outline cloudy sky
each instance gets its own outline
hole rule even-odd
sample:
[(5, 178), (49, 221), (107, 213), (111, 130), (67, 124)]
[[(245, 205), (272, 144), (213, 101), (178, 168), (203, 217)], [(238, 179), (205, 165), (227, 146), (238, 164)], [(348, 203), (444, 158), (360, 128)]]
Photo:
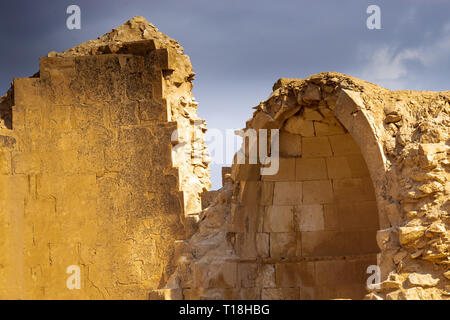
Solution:
[[(253, 107), (270, 94), (272, 84), (280, 77), (301, 78), (323, 71), (338, 71), (370, 81), (391, 89), (438, 90), (450, 90), (450, 0), (316, 0), (256, 0), (252, 1), (236, 0), (135, 0), (131, 1), (107, 0), (84, 1), (46, 0), (2, 1), (0, 12), (0, 34), (2, 45), (0, 52), (0, 91), (6, 92), (13, 78), (29, 76), (38, 71), (38, 58), (52, 51), (61, 51), (88, 40), (94, 39), (136, 15), (144, 16), (163, 32), (180, 42), (189, 56), (197, 73), (194, 92), (199, 104), (199, 115), (206, 119), (209, 128), (222, 130), (242, 128), (250, 115)], [(67, 30), (66, 25), (66, 9), (72, 3), (81, 7), (82, 30)], [(369, 5), (378, 5), (381, 9), (381, 30), (369, 30), (366, 26), (367, 15), (366, 10)], [(220, 170), (222, 159), (215, 159), (219, 164), (212, 164), (213, 187), (220, 187)]]

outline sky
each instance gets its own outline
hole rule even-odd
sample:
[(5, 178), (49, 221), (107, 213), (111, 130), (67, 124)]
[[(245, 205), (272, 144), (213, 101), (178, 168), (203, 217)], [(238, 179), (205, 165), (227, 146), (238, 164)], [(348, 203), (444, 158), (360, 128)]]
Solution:
[[(302, 78), (324, 71), (337, 71), (363, 79), (393, 90), (405, 89), (442, 91), (450, 89), (450, 0), (276, 0), (164, 0), (134, 0), (130, 1), (110, 0), (69, 1), (61, 0), (22, 0), (18, 1), (3, 1), (0, 7), (0, 35), (2, 42), (0, 53), (0, 91), (5, 93), (14, 77), (28, 77), (39, 69), (39, 58), (51, 51), (62, 51), (99, 36), (137, 15), (143, 16), (166, 34), (178, 41), (190, 57), (197, 76), (194, 85), (194, 94), (199, 104), (198, 114), (206, 120), (210, 132), (223, 132), (224, 138), (226, 130), (243, 128), (252, 114), (252, 108), (268, 97), (274, 82), (281, 77)], [(217, 152), (211, 165), (213, 189), (221, 187), (220, 168), (230, 164), (234, 152)], [(70, 30), (66, 27), (67, 7), (74, 4), (81, 8), (81, 30)], [(381, 29), (368, 30), (366, 22), (370, 15), (366, 11), (369, 5), (378, 5), (381, 10)]]

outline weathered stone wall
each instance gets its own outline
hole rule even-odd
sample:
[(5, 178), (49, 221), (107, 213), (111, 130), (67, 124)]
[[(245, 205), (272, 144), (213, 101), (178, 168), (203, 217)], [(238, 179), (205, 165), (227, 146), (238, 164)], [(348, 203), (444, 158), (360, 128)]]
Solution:
[[(450, 293), (449, 280), (449, 147), (450, 93), (400, 91), (393, 92), (354, 78), (335, 73), (321, 73), (305, 80), (279, 79), (269, 99), (260, 104), (244, 129), (280, 129), (280, 169), (276, 176), (260, 176), (260, 165), (233, 165), (232, 173), (212, 205), (204, 210), (198, 231), (187, 242), (176, 271), (162, 292), (167, 296), (188, 299), (279, 299), (362, 298), (366, 292), (367, 266), (377, 263), (381, 270), (381, 286), (366, 297), (374, 299), (447, 299)], [(240, 151), (248, 157), (255, 144)]]
[[(175, 41), (162, 34), (142, 18), (137, 17), (98, 39), (61, 53), (52, 52), (40, 61), (40, 72), (33, 78), (15, 79), (11, 90), (1, 101), (3, 125), (0, 132), (0, 299), (147, 299), (150, 290), (159, 288), (174, 270), (173, 259), (178, 240), (186, 238), (185, 224), (201, 210), (201, 192), (209, 188), (207, 157), (203, 145), (204, 124), (196, 115), (197, 104), (191, 94), (193, 74), (189, 59)], [(71, 265), (81, 266), (81, 290), (69, 290), (66, 286), (66, 268)], [(202, 157), (196, 157), (191, 151), (194, 142)], [(173, 146), (183, 140), (187, 141), (173, 154)], [(174, 134), (179, 127), (183, 133)]]

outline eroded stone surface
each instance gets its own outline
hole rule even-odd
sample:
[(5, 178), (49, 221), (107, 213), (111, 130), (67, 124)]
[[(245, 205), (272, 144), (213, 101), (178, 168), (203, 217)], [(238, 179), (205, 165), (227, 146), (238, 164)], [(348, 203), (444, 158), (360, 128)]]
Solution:
[[(195, 265), (204, 261), (233, 261), (239, 265), (251, 262), (256, 270), (275, 268), (275, 281), (269, 284), (252, 283), (256, 298), (273, 299), (361, 298), (376, 299), (449, 299), (449, 156), (450, 93), (400, 91), (394, 92), (351, 77), (336, 73), (322, 73), (303, 80), (281, 79), (275, 84), (270, 98), (257, 106), (252, 119), (247, 122), (246, 129), (281, 129), (280, 144), (281, 155), (279, 172), (272, 176), (258, 176), (258, 170), (248, 175), (249, 165), (233, 164), (232, 178), (219, 193), (219, 197), (227, 199), (204, 210), (199, 230), (189, 241), (184, 256), (184, 263)], [(367, 276), (366, 267), (377, 263), (381, 270), (381, 286), (368, 294), (365, 288)], [(177, 288), (202, 293), (204, 298), (224, 298), (224, 295), (207, 295), (213, 288), (198, 287), (181, 283)], [(224, 223), (215, 229), (201, 227), (220, 217)], [(259, 189), (257, 198), (242, 197)], [(179, 267), (172, 277), (177, 280), (181, 275)], [(243, 289), (238, 279), (234, 293)]]
[[(60, 53), (52, 52), (40, 61), (40, 72), (32, 78), (15, 79), (12, 88), (0, 101), (0, 299), (147, 299), (151, 290), (160, 288), (174, 270), (174, 258), (180, 250), (179, 240), (184, 240), (191, 224), (201, 211), (201, 193), (209, 188), (208, 156), (203, 145), (204, 122), (196, 114), (197, 103), (191, 94), (193, 73), (190, 61), (179, 44), (161, 33), (143, 18), (137, 17), (101, 37)], [(66, 287), (67, 269), (71, 264), (81, 267), (81, 290), (70, 290)]]

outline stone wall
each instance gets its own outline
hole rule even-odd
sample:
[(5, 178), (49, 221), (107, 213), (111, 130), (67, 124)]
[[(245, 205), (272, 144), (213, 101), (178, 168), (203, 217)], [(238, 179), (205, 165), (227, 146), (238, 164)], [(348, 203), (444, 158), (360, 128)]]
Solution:
[[(449, 149), (450, 91), (441, 93), (402, 91), (394, 92), (351, 77), (336, 73), (322, 73), (303, 80), (279, 79), (270, 98), (260, 104), (247, 124), (244, 134), (253, 129), (279, 129), (280, 165), (277, 175), (261, 175), (261, 166), (249, 164), (251, 151), (258, 148), (257, 141), (239, 151), (247, 157), (246, 164), (233, 163), (232, 172), (213, 204), (204, 210), (198, 231), (186, 243), (177, 268), (160, 296), (190, 299), (301, 299), (346, 298), (391, 299), (448, 299), (450, 294), (449, 269)], [(373, 273), (366, 273), (367, 267), (375, 263), (380, 267), (381, 285), (370, 292), (366, 288), (366, 279)]]
[[(193, 74), (189, 59), (175, 41), (162, 34), (144, 19), (137, 17), (97, 39), (61, 53), (52, 52), (40, 61), (40, 72), (31, 78), (15, 79), (11, 89), (0, 101), (2, 122), (0, 136), (0, 299), (147, 299), (150, 290), (159, 288), (174, 270), (173, 260), (178, 241), (186, 238), (185, 228), (201, 210), (201, 193), (209, 188), (208, 157), (203, 146), (204, 122), (196, 116), (197, 104), (191, 94)], [(66, 285), (67, 269), (71, 264), (81, 267), (81, 290), (69, 290)], [(200, 157), (192, 153), (194, 142)]]

